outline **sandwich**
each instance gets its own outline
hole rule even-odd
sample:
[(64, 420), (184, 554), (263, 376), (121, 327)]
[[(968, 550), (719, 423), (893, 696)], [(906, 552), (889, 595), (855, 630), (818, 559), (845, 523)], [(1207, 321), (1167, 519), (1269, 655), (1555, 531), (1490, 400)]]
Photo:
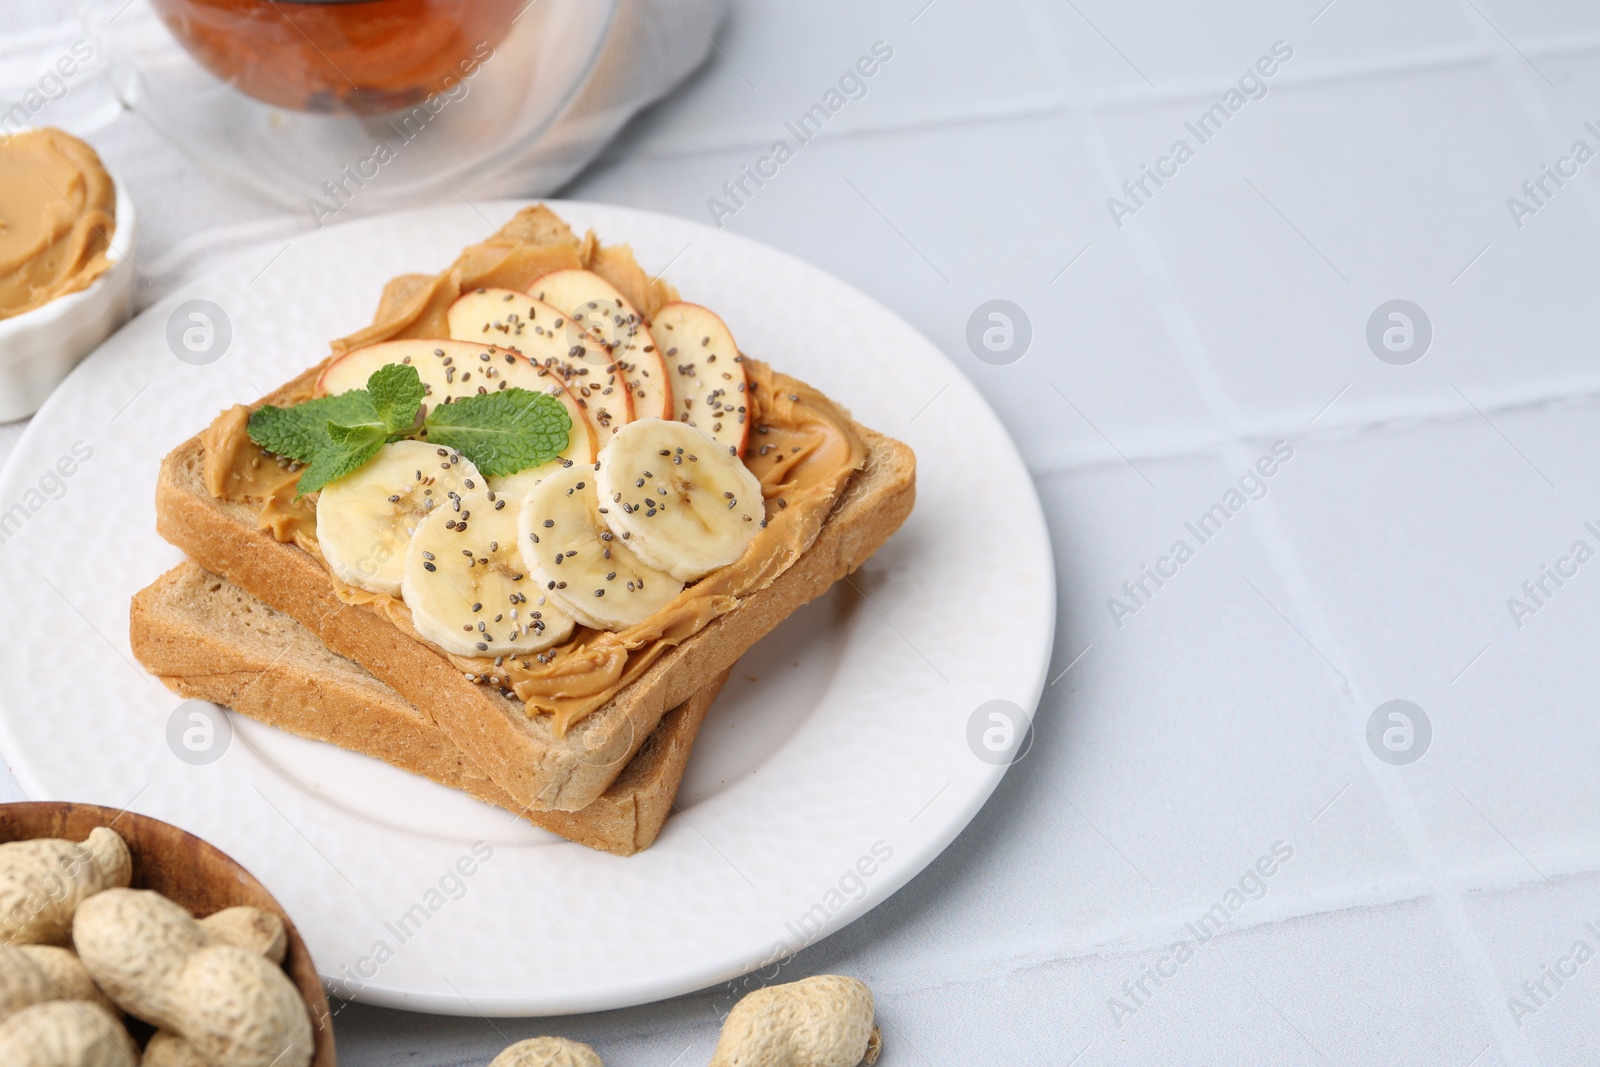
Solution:
[(182, 697), (209, 701), (284, 731), (366, 755), (504, 809), (534, 825), (584, 845), (625, 857), (653, 845), (672, 809), (689, 754), (705, 716), (727, 676), (726, 670), (669, 713), (598, 799), (578, 812), (534, 811), (516, 803), (457, 748), (428, 716), (357, 664), (329, 650), (310, 630), (187, 559), (137, 594), (131, 604), (135, 654), (150, 672)]
[[(156, 491), (158, 531), (191, 558), (138, 597), (131, 616), (135, 654), (170, 685), (288, 728), (376, 755), (534, 818), (581, 817), (631, 783), (670, 793), (683, 769), (671, 759), (636, 768), (640, 755), (687, 752), (709, 697), (740, 655), (795, 610), (861, 565), (904, 521), (914, 501), (915, 461), (909, 447), (855, 422), (842, 405), (800, 380), (741, 351), (722, 319), (645, 272), (628, 248), (577, 235), (547, 207), (525, 209), (437, 275), (401, 275), (386, 285), (373, 324), (333, 343), (330, 355), (263, 399), (230, 408), (163, 460)], [(293, 676), (260, 664), (264, 651), (238, 616), (267, 610), (295, 651), (351, 695), (325, 701), (291, 695)], [(358, 706), (400, 740), (377, 747), (334, 720)], [(215, 633), (210, 659), (245, 668), (214, 681), (202, 657), (173, 651)], [(278, 680), (248, 686), (247, 674), (265, 671)], [(210, 611), (234, 621), (217, 627), (200, 620)], [(284, 692), (268, 709), (260, 690)]]

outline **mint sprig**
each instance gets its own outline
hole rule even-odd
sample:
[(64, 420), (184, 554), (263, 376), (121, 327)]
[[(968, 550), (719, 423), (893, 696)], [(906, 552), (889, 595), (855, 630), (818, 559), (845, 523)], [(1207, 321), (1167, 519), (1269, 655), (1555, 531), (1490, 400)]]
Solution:
[(390, 433), (399, 433), (414, 426), (417, 414), (426, 392), (416, 368), (406, 364), (391, 364), (379, 368), (369, 378), (367, 390), (371, 398), (377, 419), (384, 424)]
[(567, 446), (571, 424), (570, 415), (562, 404), (549, 395), (516, 388), (491, 393), (462, 397), (429, 412), (426, 422), (428, 440), (461, 453), (471, 460), (485, 477), (497, 477), (536, 467), (555, 459)]
[[(317, 491), (329, 484), (353, 473), (372, 459), (386, 442), (363, 427), (359, 439), (337, 444), (318, 453), (302, 474), (296, 486), (296, 499), (307, 493)], [(330, 429), (337, 430), (342, 428), (330, 423)]]
[(381, 366), (368, 378), (367, 387), (286, 407), (264, 406), (250, 416), (247, 429), (252, 440), (266, 450), (307, 465), (296, 486), (296, 497), (315, 491), (360, 469), (388, 442), (421, 436), (462, 453), (487, 477), (497, 477), (536, 467), (555, 459), (568, 444), (572, 418), (555, 397), (518, 388), (460, 398), (423, 413), (426, 392), (416, 368), (404, 363)]
[(378, 420), (371, 396), (364, 390), (354, 390), (341, 394), (323, 397), (288, 407), (265, 406), (252, 413), (248, 422), (249, 437), (268, 451), (308, 465), (330, 443), (327, 428), (330, 424), (355, 425)]

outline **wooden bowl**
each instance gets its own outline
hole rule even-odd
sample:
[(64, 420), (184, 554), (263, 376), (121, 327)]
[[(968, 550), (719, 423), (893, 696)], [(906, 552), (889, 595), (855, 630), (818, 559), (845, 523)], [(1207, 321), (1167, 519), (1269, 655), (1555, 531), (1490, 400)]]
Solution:
[(40, 838), (61, 838), (82, 842), (95, 827), (111, 827), (125, 839), (132, 856), (132, 887), (157, 891), (201, 918), (233, 905), (251, 905), (276, 914), (284, 921), (288, 944), (284, 967), (308, 1006), (314, 1029), (313, 1067), (337, 1067), (329, 1004), (312, 960), (292, 921), (279, 904), (251, 874), (219, 849), (174, 826), (141, 815), (88, 804), (54, 802), (0, 803), (0, 842)]

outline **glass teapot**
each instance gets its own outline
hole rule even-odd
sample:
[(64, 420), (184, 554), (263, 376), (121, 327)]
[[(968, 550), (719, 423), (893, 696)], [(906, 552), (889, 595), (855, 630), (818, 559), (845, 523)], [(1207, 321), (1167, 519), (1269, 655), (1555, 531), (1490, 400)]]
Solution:
[(81, 0), (83, 15), (120, 99), (199, 163), (286, 205), (308, 210), (319, 224), (352, 205), (362, 212), (457, 198), (533, 193), (564, 181), (582, 160), (566, 161), (538, 145), (583, 93), (605, 49), (618, 8), (617, 0)]

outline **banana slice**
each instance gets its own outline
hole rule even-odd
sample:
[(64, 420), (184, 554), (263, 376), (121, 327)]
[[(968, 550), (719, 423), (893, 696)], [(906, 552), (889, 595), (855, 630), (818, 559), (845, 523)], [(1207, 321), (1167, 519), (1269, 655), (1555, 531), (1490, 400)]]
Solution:
[(325, 487), (319, 494), (316, 512), (318, 544), (331, 571), (344, 583), (370, 591), (399, 597), (407, 547), (416, 529), (430, 511), (451, 505), (451, 496), (484, 485), (473, 463), (458, 454), (421, 441), (406, 440), (383, 445), (374, 459), (354, 473)]
[[(517, 472), (513, 474), (487, 479), (489, 487), (500, 497), (504, 497), (508, 502), (507, 507), (520, 507), (531, 489), (552, 474), (572, 465), (569, 460), (559, 458), (541, 466)], [(583, 463), (582, 466), (592, 466), (592, 463)]]
[(548, 476), (531, 491), (521, 509), (518, 524), (518, 542), (522, 558), (539, 588), (584, 624), (598, 629), (620, 630), (643, 620), (677, 596), (684, 583), (642, 562), (606, 524), (596, 486), (596, 468), (592, 465), (575, 465)]
[(595, 477), (607, 524), (644, 563), (687, 583), (736, 560), (755, 536), (766, 514), (760, 483), (747, 468), (711, 435), (687, 423), (641, 419), (622, 428), (601, 450)]
[(433, 511), (418, 526), (405, 555), (402, 592), (418, 634), (447, 653), (478, 657), (533, 654), (567, 640), (575, 626), (572, 617), (544, 597), (531, 578), (516, 546), (518, 509), (509, 501), (480, 486), (461, 493)]

